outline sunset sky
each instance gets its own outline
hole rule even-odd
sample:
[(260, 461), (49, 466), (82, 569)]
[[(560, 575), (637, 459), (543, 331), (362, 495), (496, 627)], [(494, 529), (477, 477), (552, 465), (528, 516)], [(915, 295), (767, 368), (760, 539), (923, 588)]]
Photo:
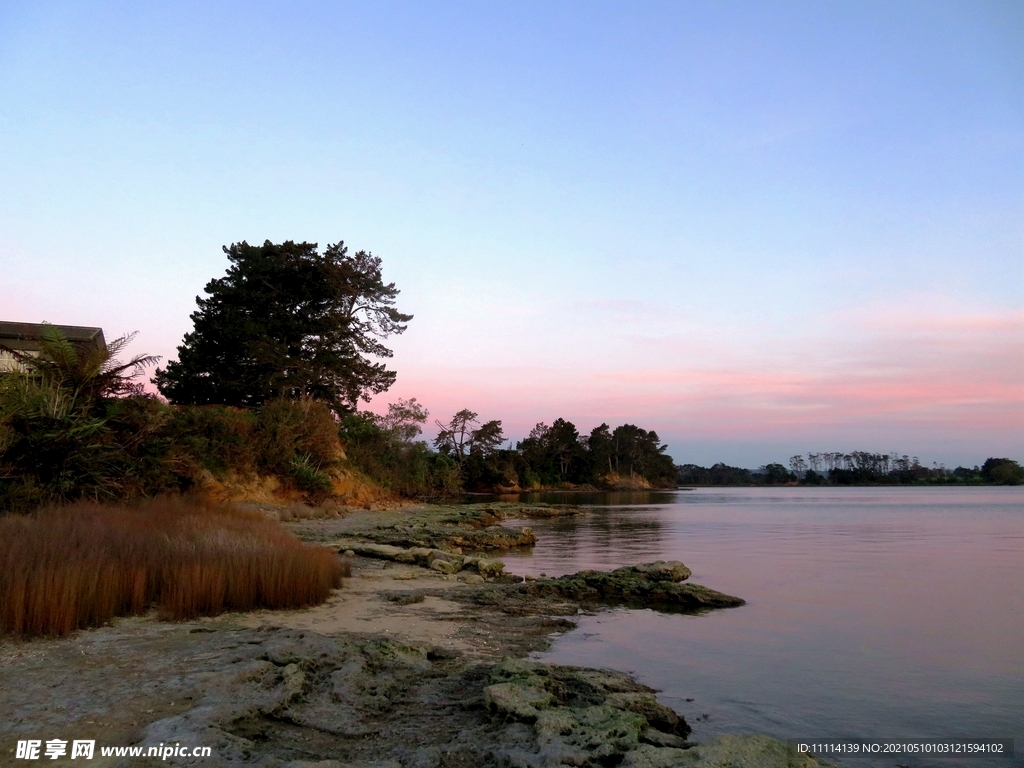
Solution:
[(507, 436), (521, 439), (535, 422), (567, 418), (585, 432), (602, 422), (655, 428), (677, 461), (755, 466), (807, 451), (895, 450), (953, 466), (1000, 455), (1024, 460), (1024, 4), (1017, 2), (544, 2), (202, 3), (0, 2), (0, 320), (100, 325), (109, 337), (138, 330), (133, 350), (174, 357), (204, 284), (228, 266), (220, 246), (237, 241), (340, 241), (383, 257), (385, 276), (402, 290), (399, 308), (416, 316), (405, 335), (391, 340), (399, 383), (372, 407), (413, 395), (442, 420), (464, 406), (505, 423)]

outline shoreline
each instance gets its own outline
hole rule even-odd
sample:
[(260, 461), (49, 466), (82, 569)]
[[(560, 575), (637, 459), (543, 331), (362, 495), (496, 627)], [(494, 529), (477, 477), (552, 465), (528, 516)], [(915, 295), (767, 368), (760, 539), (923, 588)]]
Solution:
[[(89, 738), (106, 745), (177, 743), (212, 747), (214, 757), (196, 761), (98, 758), (96, 765), (190, 764), (284, 768), (482, 766), (609, 765), (640, 766), (696, 765), (816, 766), (814, 759), (790, 754), (783, 743), (764, 737), (723, 737), (698, 746), (685, 741), (690, 729), (681, 717), (657, 701), (655, 691), (621, 673), (528, 662), (526, 655), (549, 647), (554, 636), (575, 628), (574, 615), (599, 612), (613, 595), (595, 594), (592, 584), (563, 589), (558, 578), (528, 582), (499, 573), (420, 564), (358, 555), (351, 557), (353, 576), (322, 605), (306, 609), (229, 614), (183, 623), (158, 622), (153, 616), (119, 619), (108, 626), (58, 639), (0, 642), (0, 695), (5, 752), (20, 738)], [(379, 548), (381, 538), (405, 539), (407, 526), (422, 535), (451, 534), (451, 540), (502, 534), (500, 505), (480, 508), (427, 507), (351, 512), (342, 517), (304, 520), (284, 524), (304, 540), (338, 548), (360, 541)], [(449, 543), (436, 551), (466, 562), (474, 560)], [(631, 573), (630, 589), (651, 573)], [(531, 505), (510, 505), (521, 516)]]

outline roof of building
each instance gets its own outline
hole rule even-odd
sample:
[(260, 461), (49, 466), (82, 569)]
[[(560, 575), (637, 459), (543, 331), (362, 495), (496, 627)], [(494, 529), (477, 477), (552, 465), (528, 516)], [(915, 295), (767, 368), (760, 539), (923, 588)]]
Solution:
[(96, 344), (102, 348), (106, 347), (105, 339), (101, 328), (63, 325), (53, 325), (29, 323), (6, 322), (0, 321), (0, 345), (16, 350), (35, 350), (39, 348), (45, 329), (51, 327), (59, 331), (70, 341), (77, 343), (91, 343)]

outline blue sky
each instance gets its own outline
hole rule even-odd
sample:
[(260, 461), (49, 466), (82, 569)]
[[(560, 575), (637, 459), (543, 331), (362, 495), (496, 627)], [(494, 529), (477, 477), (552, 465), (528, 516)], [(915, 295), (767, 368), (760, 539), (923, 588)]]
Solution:
[(340, 240), (378, 254), (415, 320), (394, 345), (398, 384), (382, 401), (415, 395), (440, 419), (463, 406), (504, 421), (511, 438), (562, 415), (586, 431), (597, 424), (632, 422), (659, 431), (677, 460), (756, 465), (808, 450), (898, 450), (941, 462), (974, 464), (993, 454), (1024, 458), (1024, 10), (1020, 3), (608, 3), (124, 4), (0, 3), (0, 314), (5, 319), (103, 325), (109, 336), (138, 329), (137, 350), (173, 357), (203, 284), (227, 267), (220, 246), (237, 240)]

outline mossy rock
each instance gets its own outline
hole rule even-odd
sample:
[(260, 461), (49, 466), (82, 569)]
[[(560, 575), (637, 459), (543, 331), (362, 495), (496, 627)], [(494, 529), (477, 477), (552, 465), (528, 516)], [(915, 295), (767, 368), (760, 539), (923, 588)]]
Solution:
[(681, 562), (658, 562), (625, 567), (610, 572), (596, 571), (582, 571), (571, 576), (527, 582), (515, 587), (524, 594), (533, 597), (563, 597), (579, 602), (612, 602), (630, 605), (649, 606), (684, 611), (693, 611), (742, 606), (745, 600), (695, 584), (681, 583), (691, 572)]

